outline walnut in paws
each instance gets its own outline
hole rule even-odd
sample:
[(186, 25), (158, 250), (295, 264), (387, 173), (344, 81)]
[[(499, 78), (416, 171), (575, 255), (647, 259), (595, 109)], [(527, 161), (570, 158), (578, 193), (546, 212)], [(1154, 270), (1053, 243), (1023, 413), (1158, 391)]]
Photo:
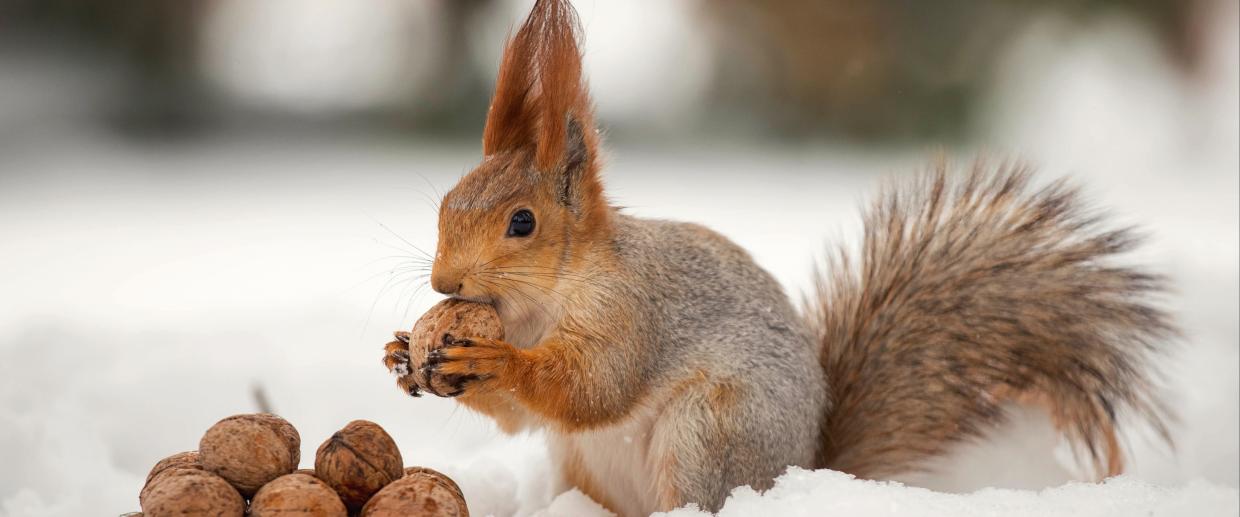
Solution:
[(447, 376), (431, 376), (422, 371), (428, 355), (433, 351), (442, 347), (453, 338), (486, 338), (498, 340), (505, 339), (501, 320), (492, 305), (455, 299), (445, 299), (429, 309), (415, 324), (411, 332), (396, 332), (396, 340), (386, 345), (384, 363), (398, 379), (398, 385), (410, 395), (417, 396), (423, 391), (440, 396), (448, 396), (458, 391), (460, 380)]

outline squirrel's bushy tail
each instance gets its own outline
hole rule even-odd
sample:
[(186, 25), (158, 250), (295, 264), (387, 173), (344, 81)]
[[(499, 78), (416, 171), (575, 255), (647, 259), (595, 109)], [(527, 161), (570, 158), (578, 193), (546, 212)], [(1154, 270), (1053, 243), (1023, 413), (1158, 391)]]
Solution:
[(888, 189), (865, 215), (865, 235), (859, 258), (841, 251), (817, 279), (817, 299), (811, 302), (811, 317), (822, 340), (821, 362), (827, 374), (833, 402), (825, 417), (817, 465), (866, 477), (879, 477), (911, 471), (957, 442), (978, 437), (1003, 418), (1002, 405), (1010, 401), (1042, 403), (1057, 424), (1100, 473), (1117, 474), (1123, 469), (1116, 414), (1135, 414), (1149, 421), (1158, 433), (1168, 438), (1148, 359), (1176, 334), (1168, 315), (1152, 304), (1163, 288), (1161, 277), (1113, 262), (1113, 257), (1131, 249), (1140, 241), (1131, 229), (1105, 229), (1096, 215), (1084, 211), (1077, 191), (1060, 182), (1036, 190), (1030, 187), (1028, 169), (1014, 164), (990, 168), (978, 161), (970, 173), (951, 179), (944, 164), (914, 183)]

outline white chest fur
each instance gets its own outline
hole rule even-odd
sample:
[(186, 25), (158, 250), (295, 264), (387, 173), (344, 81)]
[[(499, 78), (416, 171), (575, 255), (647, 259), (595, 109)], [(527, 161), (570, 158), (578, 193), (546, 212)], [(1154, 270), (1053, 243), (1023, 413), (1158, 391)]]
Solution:
[(587, 479), (564, 479), (566, 490), (574, 482), (583, 482), (600, 496), (621, 515), (647, 515), (657, 507), (657, 496), (653, 486), (655, 458), (659, 452), (651, 450), (656, 411), (645, 409), (634, 412), (629, 419), (613, 425), (588, 431), (564, 434), (548, 429), (548, 440), (553, 461), (559, 466), (562, 475), (570, 477), (583, 477)]
[[(652, 438), (657, 412), (654, 408), (636, 409), (625, 421), (608, 426), (581, 432), (565, 433), (546, 428), (551, 457), (561, 474), (562, 489), (567, 490), (577, 483), (587, 485), (578, 487), (594, 493), (621, 515), (649, 515), (657, 506), (658, 501), (653, 482), (656, 478), (653, 468), (658, 452), (650, 450), (656, 443)], [(505, 329), (505, 340), (520, 348), (531, 348), (546, 339), (553, 331), (562, 314), (560, 302), (541, 293), (530, 292), (530, 297), (508, 302), (497, 301), (496, 306)]]

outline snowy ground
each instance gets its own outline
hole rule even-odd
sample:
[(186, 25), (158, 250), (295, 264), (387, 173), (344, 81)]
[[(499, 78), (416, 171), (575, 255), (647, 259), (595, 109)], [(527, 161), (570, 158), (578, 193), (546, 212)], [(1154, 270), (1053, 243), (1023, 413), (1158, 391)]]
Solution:
[[(196, 447), (201, 432), (223, 416), (255, 410), (251, 387), (262, 384), (277, 411), (300, 428), (305, 466), (321, 441), (352, 418), (374, 419), (394, 434), (408, 463), (440, 468), (460, 481), (475, 515), (585, 515), (591, 506), (577, 493), (556, 494), (540, 436), (502, 437), (487, 420), (438, 399), (410, 399), (397, 391), (379, 362), (379, 346), (436, 300), (407, 277), (390, 275), (406, 245), (379, 223), (421, 247), (433, 246), (435, 224), (427, 198), (446, 188), (477, 159), (477, 149), (364, 138), (226, 139), (151, 149), (67, 124), (38, 120), (9, 136), (0, 155), (0, 465), (0, 516), (114, 515), (137, 509), (137, 493), (148, 468), (162, 456)], [(1071, 175), (1122, 222), (1141, 224), (1152, 236), (1142, 261), (1173, 276), (1179, 289), (1169, 305), (1180, 315), (1187, 337), (1166, 365), (1169, 398), (1180, 413), (1175, 453), (1134, 435), (1132, 475), (1103, 484), (1073, 484), (1037, 492), (1070, 479), (1043, 420), (1017, 413), (1014, 427), (990, 442), (963, 449), (934, 476), (906, 480), (938, 489), (974, 493), (962, 495), (849, 479), (839, 473), (792, 471), (764, 496), (739, 488), (721, 515), (1134, 515), (1237, 515), (1240, 478), (1238, 276), (1237, 45), (1233, 28), (1219, 43), (1206, 86), (1176, 80), (1158, 54), (1123, 24), (1102, 27), (1088, 40), (1060, 40), (1051, 25), (1013, 53), (1016, 66), (996, 96), (991, 138), (975, 146), (1020, 154), (1041, 163), (1048, 176)], [(825, 242), (857, 237), (856, 208), (882, 176), (908, 173), (923, 159), (923, 149), (866, 153), (839, 147), (785, 149), (706, 142), (675, 149), (614, 149), (608, 173), (613, 198), (635, 214), (701, 221), (743, 244), (794, 293), (802, 292)], [(0, 109), (27, 114), (30, 103), (63, 101), (34, 82), (28, 102), (7, 96)], [(1063, 59), (1046, 60), (1047, 41)]]

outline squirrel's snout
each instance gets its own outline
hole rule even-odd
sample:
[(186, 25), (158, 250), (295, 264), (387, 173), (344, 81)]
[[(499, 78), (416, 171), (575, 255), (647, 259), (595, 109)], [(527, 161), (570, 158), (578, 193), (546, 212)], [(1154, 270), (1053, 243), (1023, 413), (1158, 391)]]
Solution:
[(432, 273), (431, 278), (431, 287), (436, 291), (442, 294), (451, 295), (458, 293), (463, 287), (460, 274), (453, 272), (446, 272), (440, 268), (435, 268)]

